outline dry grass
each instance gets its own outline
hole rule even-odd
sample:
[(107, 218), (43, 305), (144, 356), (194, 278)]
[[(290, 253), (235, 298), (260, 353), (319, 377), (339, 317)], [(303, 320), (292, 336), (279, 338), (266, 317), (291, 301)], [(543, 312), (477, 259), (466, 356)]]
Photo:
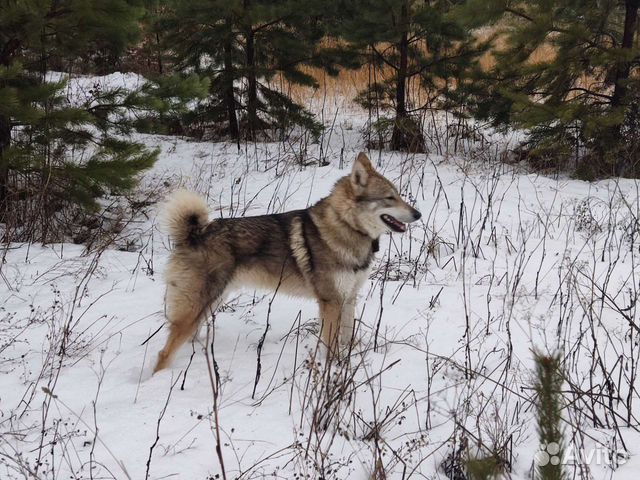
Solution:
[[(481, 67), (483, 71), (488, 71), (496, 65), (495, 53), (505, 51), (507, 47), (507, 33), (505, 30), (505, 25), (500, 24), (489, 28), (481, 29), (477, 31), (475, 35), (479, 41), (484, 42), (494, 37), (491, 43), (492, 47), (489, 51), (482, 55), (479, 61)], [(556, 54), (554, 48), (550, 43), (545, 43), (534, 49), (529, 58), (529, 63), (533, 64), (548, 63), (554, 61)]]
[[(299, 85), (291, 85), (279, 77), (276, 81), (287, 94), (295, 101), (302, 104), (308, 102), (310, 98), (319, 96), (328, 100), (347, 99), (351, 100), (360, 92), (366, 89), (371, 83), (383, 81), (393, 74), (389, 67), (373, 67), (369, 65), (364, 65), (354, 70), (342, 69), (337, 76), (330, 76), (320, 68), (306, 67), (300, 68), (303, 72), (311, 75), (317, 81), (318, 89)], [(500, 24), (493, 27), (478, 30), (475, 34), (478, 41), (486, 41), (493, 37), (491, 49), (480, 57), (479, 63), (483, 71), (488, 71), (496, 65), (495, 52), (504, 51), (507, 47), (507, 34), (503, 30), (504, 26)], [(531, 54), (529, 60), (533, 64), (552, 62), (555, 57), (555, 51), (550, 43), (545, 43), (534, 50)], [(409, 94), (415, 103), (420, 104), (427, 103), (430, 94), (421, 86), (418, 78), (414, 78), (409, 82), (408, 89)], [(584, 79), (585, 85), (591, 84), (594, 80)], [(445, 80), (441, 81), (440, 89), (445, 86)], [(450, 86), (455, 86), (455, 82), (450, 82)]]
[[(351, 103), (359, 93), (366, 90), (368, 86), (376, 82), (381, 83), (387, 80), (396, 73), (388, 67), (376, 67), (366, 65), (354, 70), (343, 69), (336, 77), (328, 76), (322, 69), (303, 66), (302, 70), (316, 79), (318, 85), (317, 89), (310, 87), (289, 84), (284, 82), (280, 84), (282, 91), (286, 92), (296, 103), (303, 104), (309, 103), (309, 99), (319, 98), (332, 103), (340, 103), (344, 101)], [(422, 86), (418, 75), (408, 81), (407, 90), (409, 101), (415, 106), (427, 104), (430, 92)], [(444, 79), (441, 86), (445, 85)]]
[[(370, 67), (366, 65), (354, 70), (342, 69), (337, 76), (331, 76), (319, 68), (305, 66), (301, 68), (303, 72), (312, 76), (316, 81), (318, 85), (318, 90), (305, 86), (288, 84), (286, 87), (287, 92), (295, 102), (305, 104), (311, 97), (319, 95), (328, 99), (353, 99), (358, 93), (366, 88), (373, 79)], [(376, 75), (382, 76), (386, 74), (383, 69), (376, 69)]]

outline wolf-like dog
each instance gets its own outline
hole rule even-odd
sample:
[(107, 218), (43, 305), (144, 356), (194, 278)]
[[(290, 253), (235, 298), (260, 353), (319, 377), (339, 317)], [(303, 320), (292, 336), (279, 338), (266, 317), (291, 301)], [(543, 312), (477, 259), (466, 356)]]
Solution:
[(166, 367), (177, 349), (194, 335), (202, 318), (209, 309), (216, 309), (230, 290), (244, 286), (264, 288), (290, 295), (315, 298), (319, 304), (321, 325), (320, 338), (330, 352), (335, 352), (340, 343), (348, 345), (352, 340), (357, 293), (367, 278), (374, 255), (378, 250), (379, 236), (388, 231), (405, 232), (407, 223), (418, 220), (422, 214), (401, 198), (395, 186), (375, 170), (364, 152), (357, 156), (350, 174), (338, 180), (328, 196), (309, 208), (282, 213), (250, 217), (208, 220), (208, 205), (197, 195), (184, 191), (174, 192), (165, 207), (164, 218), (174, 246), (166, 272), (166, 312), (170, 330), (166, 345), (159, 353), (154, 372)]

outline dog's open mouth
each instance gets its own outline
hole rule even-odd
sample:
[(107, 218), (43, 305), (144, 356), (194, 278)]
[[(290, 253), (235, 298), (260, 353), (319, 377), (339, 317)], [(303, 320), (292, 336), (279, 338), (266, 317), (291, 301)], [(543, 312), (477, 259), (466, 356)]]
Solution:
[(407, 228), (405, 224), (401, 222), (392, 216), (384, 213), (381, 217), (382, 221), (394, 231), (400, 233), (405, 232)]

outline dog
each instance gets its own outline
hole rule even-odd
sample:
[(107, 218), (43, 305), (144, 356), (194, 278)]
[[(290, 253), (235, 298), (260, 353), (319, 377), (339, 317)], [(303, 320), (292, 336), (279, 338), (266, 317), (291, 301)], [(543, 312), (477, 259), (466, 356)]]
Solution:
[(263, 288), (290, 295), (316, 299), (319, 305), (321, 325), (320, 340), (334, 353), (341, 343), (348, 345), (352, 341), (357, 293), (368, 277), (373, 258), (379, 247), (379, 236), (388, 231), (401, 233), (406, 231), (406, 224), (418, 220), (422, 214), (401, 198), (395, 186), (374, 169), (366, 154), (359, 153), (350, 174), (338, 180), (329, 195), (309, 208), (282, 213), (249, 217), (208, 220), (208, 206), (201, 197), (186, 191), (178, 191), (171, 196), (164, 209), (165, 223), (174, 246), (166, 271), (166, 312), (170, 330), (165, 346), (159, 353), (154, 373), (166, 367), (177, 349), (194, 335), (202, 318), (221, 304), (226, 292), (244, 286)]

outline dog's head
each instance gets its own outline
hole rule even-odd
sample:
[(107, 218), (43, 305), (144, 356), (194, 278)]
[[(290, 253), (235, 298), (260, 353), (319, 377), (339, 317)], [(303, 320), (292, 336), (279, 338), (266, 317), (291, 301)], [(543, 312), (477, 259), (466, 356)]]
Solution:
[(421, 218), (421, 213), (401, 198), (395, 186), (388, 180), (374, 169), (366, 154), (360, 152), (354, 164), (349, 179), (353, 194), (358, 223), (374, 238), (387, 231), (402, 232), (406, 231), (406, 223), (411, 223)]

